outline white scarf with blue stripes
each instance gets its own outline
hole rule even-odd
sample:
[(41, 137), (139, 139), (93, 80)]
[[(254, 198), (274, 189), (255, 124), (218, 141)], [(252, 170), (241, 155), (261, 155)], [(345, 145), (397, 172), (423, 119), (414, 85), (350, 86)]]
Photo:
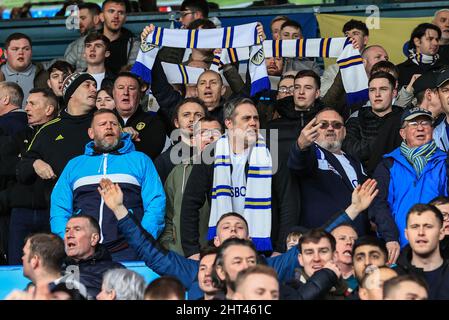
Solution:
[(168, 29), (159, 27), (155, 27), (154, 31), (147, 36), (145, 43), (142, 43), (135, 63), (132, 68), (132, 72), (138, 75), (147, 83), (151, 83), (151, 72), (159, 47), (164, 46), (168, 47), (181, 48), (213, 49), (220, 48), (246, 48), (249, 52), (249, 69), (251, 81), (251, 96), (260, 91), (271, 88), (270, 87), (265, 61), (265, 57), (262, 44), (257, 32), (257, 23), (250, 23), (231, 27), (212, 29), (187, 30), (183, 29)]
[[(272, 251), (271, 238), (271, 189), (272, 165), (272, 158), (261, 135), (257, 142), (252, 148), (249, 155), (249, 167), (246, 184), (246, 191), (244, 212), (236, 212), (245, 217), (248, 223), (249, 230), (249, 234), (258, 251)], [(229, 212), (234, 212), (231, 195), (231, 165), (229, 137), (226, 133), (216, 142), (215, 155), (211, 210), (209, 222), (209, 226), (208, 239), (212, 239), (216, 234), (216, 225), (221, 216)]]

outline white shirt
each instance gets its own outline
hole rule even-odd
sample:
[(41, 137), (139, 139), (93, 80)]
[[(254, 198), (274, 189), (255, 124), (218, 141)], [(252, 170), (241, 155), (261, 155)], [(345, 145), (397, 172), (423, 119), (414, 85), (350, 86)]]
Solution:
[(105, 77), (105, 72), (101, 73), (95, 74), (91, 74), (94, 79), (96, 80), (97, 88), (97, 92), (101, 89), (101, 85), (103, 80)]
[(339, 155), (334, 153), (334, 155), (340, 163), (345, 171), (346, 174), (354, 189), (355, 188), (356, 188), (359, 183), (358, 182), (357, 174), (356, 173), (350, 162), (346, 157), (344, 154)]
[(243, 153), (239, 154), (235, 154), (231, 151), (230, 157), (232, 166), (231, 185), (232, 189), (231, 191), (233, 210), (237, 213), (243, 214), (245, 202), (246, 190), (246, 183), (245, 168), (248, 158), (249, 152), (249, 148)]

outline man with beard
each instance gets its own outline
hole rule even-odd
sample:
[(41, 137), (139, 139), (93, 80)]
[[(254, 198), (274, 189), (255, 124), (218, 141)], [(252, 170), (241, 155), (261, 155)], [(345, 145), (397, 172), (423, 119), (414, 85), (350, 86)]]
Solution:
[[(288, 166), (299, 178), (301, 201), (300, 225), (309, 228), (319, 228), (331, 217), (333, 212), (341, 211), (350, 204), (352, 191), (367, 178), (359, 161), (341, 151), (342, 142), (346, 134), (343, 119), (339, 113), (330, 108), (323, 108), (302, 130), (296, 142), (291, 149), (288, 161)], [(366, 215), (359, 215), (353, 222), (358, 235), (366, 235), (369, 231), (369, 223)]]
[(85, 214), (93, 217), (100, 223), (100, 240), (111, 253), (114, 260), (136, 260), (137, 256), (117, 229), (117, 220), (101, 199), (97, 189), (100, 179), (106, 177), (121, 185), (126, 196), (125, 200), (126, 206), (132, 210), (135, 217), (140, 220), (143, 228), (155, 238), (158, 238), (164, 227), (165, 201), (165, 195), (159, 178), (152, 162), (145, 154), (135, 151), (129, 134), (121, 134), (119, 122), (113, 111), (106, 109), (100, 109), (94, 115), (91, 126), (88, 131), (89, 137), (94, 140), (86, 145), (85, 154), (71, 160), (64, 169), (53, 191), (51, 199), (50, 221), (53, 232), (63, 237), (67, 222), (73, 214)]

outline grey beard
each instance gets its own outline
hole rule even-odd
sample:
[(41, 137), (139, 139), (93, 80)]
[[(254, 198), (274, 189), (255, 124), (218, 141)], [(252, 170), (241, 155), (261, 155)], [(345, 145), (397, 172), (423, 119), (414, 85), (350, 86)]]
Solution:
[(104, 153), (108, 153), (116, 149), (120, 142), (120, 138), (118, 138), (112, 143), (107, 143), (104, 141), (100, 140), (96, 140), (95, 143), (95, 148), (97, 152)]
[(328, 151), (334, 153), (340, 152), (341, 151), (342, 141), (338, 141), (330, 142), (323, 141), (321, 142), (316, 142), (319, 146)]

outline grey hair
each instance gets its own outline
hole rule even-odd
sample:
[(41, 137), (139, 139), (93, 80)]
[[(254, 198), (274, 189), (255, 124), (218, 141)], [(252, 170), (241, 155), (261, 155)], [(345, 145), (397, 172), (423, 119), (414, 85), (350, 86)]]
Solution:
[(227, 120), (232, 119), (235, 115), (235, 109), (239, 106), (243, 104), (250, 104), (254, 106), (255, 106), (255, 103), (249, 98), (237, 98), (229, 101), (224, 104), (223, 112), (224, 116), (224, 119)]
[(434, 14), (433, 21), (435, 21), (438, 15), (439, 14), (443, 12), (449, 12), (449, 8), (442, 8), (444, 9), (437, 10)]
[(24, 94), (22, 89), (17, 83), (13, 82), (1, 82), (0, 85), (0, 89), (6, 90), (8, 96), (9, 96), (10, 100), (10, 104), (16, 106), (21, 107), (24, 98)]
[(113, 269), (108, 271), (104, 274), (103, 281), (103, 285), (105, 289), (109, 291), (114, 289), (116, 296), (116, 300), (143, 300), (146, 283), (143, 277), (135, 272), (130, 270), (124, 269)]

